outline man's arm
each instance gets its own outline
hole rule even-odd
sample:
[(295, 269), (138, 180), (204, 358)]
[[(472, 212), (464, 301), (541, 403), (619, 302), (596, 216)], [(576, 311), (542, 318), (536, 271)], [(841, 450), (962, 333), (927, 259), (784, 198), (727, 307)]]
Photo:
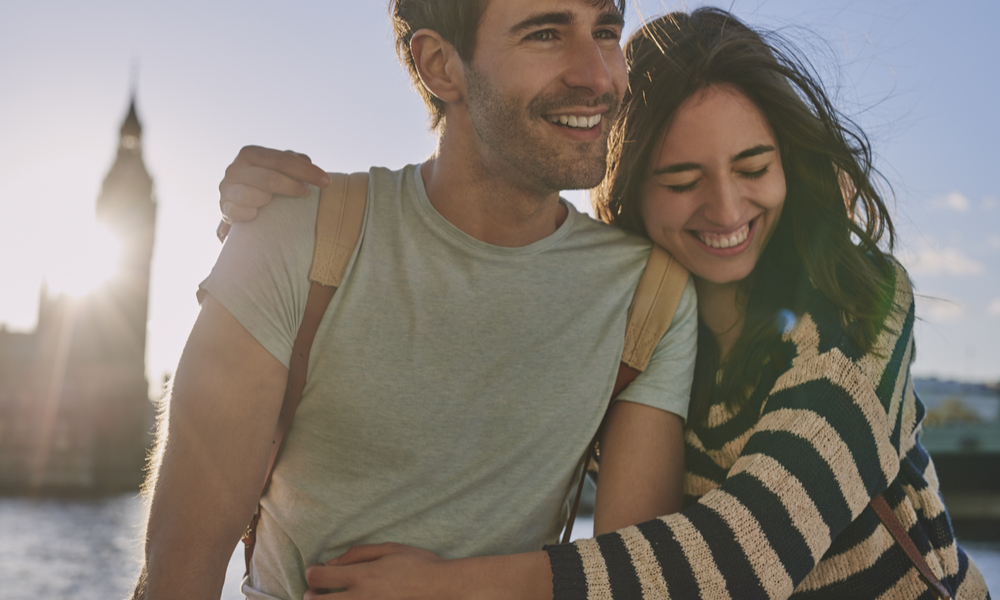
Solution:
[(601, 460), (594, 518), (594, 535), (600, 535), (679, 511), (682, 506), (682, 492), (684, 465), (683, 454), (683, 421), (680, 416), (657, 408), (622, 400), (614, 403), (610, 409), (600, 436)]
[(164, 420), (160, 425), (158, 451), (151, 474), (152, 502), (147, 528), (145, 565), (134, 597), (158, 600), (162, 598), (219, 599), (229, 558), (254, 512), (263, 481), (287, 377), (287, 369), (260, 345), (215, 298), (208, 294), (182, 354)]

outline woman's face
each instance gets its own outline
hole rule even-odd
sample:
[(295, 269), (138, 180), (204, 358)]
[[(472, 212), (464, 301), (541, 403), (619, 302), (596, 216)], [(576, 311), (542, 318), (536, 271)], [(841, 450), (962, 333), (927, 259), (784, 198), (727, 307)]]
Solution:
[(652, 158), (648, 178), (642, 190), (642, 212), (649, 237), (671, 253), (697, 277), (719, 284), (738, 282), (748, 276), (754, 267), (779, 219), (786, 194), (786, 185), (777, 143), (771, 127), (755, 104), (733, 86), (713, 85), (693, 94), (680, 106)]

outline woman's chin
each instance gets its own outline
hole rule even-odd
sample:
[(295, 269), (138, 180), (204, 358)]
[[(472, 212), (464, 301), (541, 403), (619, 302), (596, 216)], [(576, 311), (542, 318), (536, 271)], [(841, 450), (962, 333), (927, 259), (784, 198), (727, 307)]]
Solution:
[(705, 282), (717, 285), (737, 284), (748, 277), (756, 264), (756, 260), (744, 261), (728, 259), (728, 260), (713, 259), (692, 261), (691, 265), (685, 265), (696, 278)]

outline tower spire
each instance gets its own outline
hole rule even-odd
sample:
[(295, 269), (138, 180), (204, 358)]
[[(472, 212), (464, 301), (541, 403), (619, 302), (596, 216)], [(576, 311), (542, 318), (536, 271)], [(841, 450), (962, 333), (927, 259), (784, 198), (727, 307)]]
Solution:
[(137, 93), (139, 78), (139, 58), (134, 55), (131, 62), (130, 79), (130, 97), (134, 103)]
[(136, 152), (141, 151), (141, 142), (142, 126), (138, 119), (136, 108), (136, 104), (139, 70), (138, 58), (133, 57), (130, 76), (130, 104), (128, 113), (121, 127), (121, 150)]

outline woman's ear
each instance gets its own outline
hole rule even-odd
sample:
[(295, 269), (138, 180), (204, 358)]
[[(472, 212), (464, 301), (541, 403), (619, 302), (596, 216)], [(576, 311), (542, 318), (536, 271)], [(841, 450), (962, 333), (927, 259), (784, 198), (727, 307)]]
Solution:
[(446, 103), (458, 102), (462, 99), (464, 92), (464, 73), (461, 59), (453, 45), (442, 38), (438, 32), (430, 29), (420, 29), (411, 36), (410, 48), (418, 74), (425, 88), (434, 96)]

